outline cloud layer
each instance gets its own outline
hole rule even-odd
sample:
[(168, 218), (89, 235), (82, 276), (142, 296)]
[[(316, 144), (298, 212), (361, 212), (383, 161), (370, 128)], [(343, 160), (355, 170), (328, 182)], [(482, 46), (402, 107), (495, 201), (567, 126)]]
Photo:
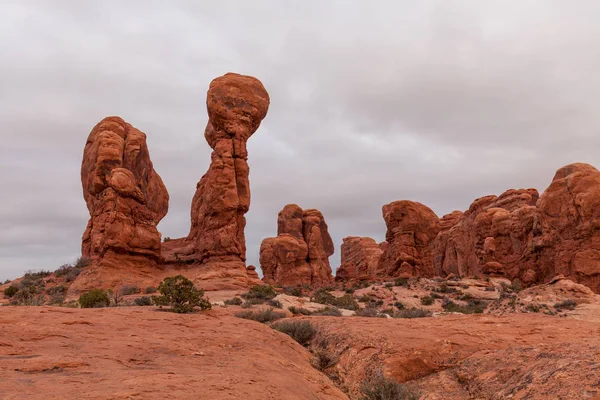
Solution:
[(597, 1), (371, 1), (252, 1), (138, 1), (15, 0), (0, 3), (0, 114), (2, 142), (0, 149), (0, 279), (15, 278), (28, 269), (53, 269), (77, 257), (88, 214), (82, 197), (79, 173), (84, 143), (91, 128), (106, 115), (119, 115), (147, 134), (151, 156), (171, 195), (170, 211), (159, 227), (164, 236), (181, 237), (189, 231), (189, 208), (196, 184), (209, 165), (210, 150), (202, 135), (206, 123), (205, 94), (210, 80), (229, 71), (257, 76), (271, 95), (271, 108), (259, 131), (249, 141), (252, 199), (246, 230), (249, 263), (257, 264), (261, 239), (275, 234), (277, 213), (288, 202), (322, 210), (337, 247), (331, 265), (339, 265), (339, 243), (347, 235), (370, 236), (382, 241), (386, 232), (380, 206), (393, 200), (412, 199), (428, 205), (440, 216), (455, 209), (466, 209), (474, 198), (512, 188), (533, 187), (543, 191), (558, 167), (578, 160), (600, 166), (600, 114), (596, 111), (600, 90), (600, 27), (597, 23), (600, 7)]

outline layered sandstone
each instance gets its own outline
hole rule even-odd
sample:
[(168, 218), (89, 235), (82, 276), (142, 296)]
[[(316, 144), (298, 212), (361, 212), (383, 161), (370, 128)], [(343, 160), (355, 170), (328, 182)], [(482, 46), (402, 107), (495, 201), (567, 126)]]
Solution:
[(139, 269), (145, 269), (157, 265), (161, 256), (161, 235), (157, 229), (157, 225), (167, 212), (169, 196), (160, 176), (153, 168), (146, 142), (146, 135), (118, 117), (109, 117), (104, 119), (94, 127), (88, 137), (84, 151), (81, 172), (84, 199), (90, 214), (90, 218), (82, 239), (82, 255), (91, 259), (96, 267), (126, 270), (134, 273)]
[(377, 267), (377, 274), (390, 277), (434, 276), (432, 249), (430, 245), (440, 230), (439, 218), (431, 209), (421, 203), (405, 200), (401, 200), (382, 206), (383, 216), (387, 227), (386, 236), (387, 247), (385, 246)]
[(260, 250), (260, 261), (264, 282), (272, 284), (291, 286), (301, 285), (324, 286), (331, 284), (333, 279), (329, 258), (334, 252), (333, 242), (328, 232), (328, 227), (322, 214), (319, 210), (313, 209), (304, 210), (295, 204), (288, 204), (278, 215), (278, 226), (277, 237), (263, 239)]
[[(253, 77), (229, 73), (212, 81), (207, 94), (207, 108), (209, 117), (204, 136), (212, 150), (210, 167), (197, 185), (191, 208), (191, 228), (187, 238), (166, 242), (164, 246), (166, 263), (177, 266), (185, 265), (188, 271), (186, 274), (202, 287), (214, 289), (245, 287), (249, 285), (249, 276), (245, 266), (246, 250), (244, 231), (246, 221), (244, 216), (249, 209), (250, 203), (249, 169), (248, 164), (247, 141), (258, 128), (266, 115), (270, 102), (268, 94), (260, 81)], [(256, 277), (250, 273), (250, 281)]]
[(380, 245), (373, 239), (369, 237), (361, 237), (352, 236), (344, 238), (341, 247), (341, 263), (337, 270), (335, 279), (338, 281), (353, 281), (370, 280), (376, 274), (379, 261), (383, 251)]

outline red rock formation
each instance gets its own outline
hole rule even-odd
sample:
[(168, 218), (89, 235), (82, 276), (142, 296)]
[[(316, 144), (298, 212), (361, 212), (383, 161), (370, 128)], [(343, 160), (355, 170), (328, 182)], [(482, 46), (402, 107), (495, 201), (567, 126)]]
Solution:
[(295, 204), (285, 206), (278, 216), (278, 237), (263, 239), (260, 250), (260, 261), (264, 282), (271, 284), (278, 284), (288, 286), (293, 286), (307, 284), (315, 287), (328, 285), (334, 282), (328, 258), (334, 253), (333, 243), (323, 216), (320, 211), (313, 209), (303, 210)]
[(539, 217), (539, 229), (541, 234), (536, 243), (536, 247), (541, 253), (540, 274), (546, 278), (561, 274), (588, 287), (600, 294), (600, 171), (588, 164), (577, 163), (565, 166), (557, 171), (552, 182), (540, 198), (538, 206), (540, 212)]
[(532, 251), (533, 231), (538, 193), (536, 189), (511, 189), (499, 196), (486, 196), (476, 200), (464, 214), (457, 212), (442, 218), (442, 229), (432, 245), (434, 256), (434, 271), (439, 275), (455, 274), (460, 276), (465, 275), (490, 274), (505, 276), (510, 279), (520, 278), (530, 284), (538, 279), (536, 271), (537, 256)]
[(432, 254), (430, 246), (440, 230), (439, 219), (433, 211), (421, 203), (404, 200), (393, 202), (383, 206), (383, 216), (387, 227), (386, 238), (387, 244), (380, 259), (377, 274), (392, 277), (429, 276), (434, 276)]
[(357, 237), (352, 236), (344, 238), (341, 247), (341, 263), (339, 267), (336, 271), (336, 281), (350, 281), (371, 280), (375, 276), (380, 257), (384, 250), (372, 238), (366, 237)]
[(90, 219), (82, 239), (82, 255), (92, 259), (95, 266), (108, 267), (126, 271), (156, 266), (161, 256), (160, 246), (161, 236), (156, 227), (158, 223), (167, 213), (169, 196), (160, 177), (153, 168), (146, 142), (146, 135), (118, 117), (108, 117), (95, 126), (88, 137), (83, 156), (81, 175), (84, 196), (90, 215)]
[(186, 264), (189, 271), (187, 275), (199, 286), (209, 289), (239, 288), (248, 286), (248, 273), (245, 266), (246, 254), (244, 230), (246, 221), (244, 216), (250, 205), (249, 171), (246, 146), (247, 141), (257, 129), (267, 113), (270, 100), (267, 92), (259, 80), (249, 76), (229, 73), (212, 81), (207, 94), (207, 107), (209, 118), (205, 131), (205, 138), (213, 150), (209, 169), (197, 185), (197, 189), (192, 202), (191, 215), (191, 229), (187, 238), (169, 242), (165, 247), (165, 257), (167, 262), (173, 264)]

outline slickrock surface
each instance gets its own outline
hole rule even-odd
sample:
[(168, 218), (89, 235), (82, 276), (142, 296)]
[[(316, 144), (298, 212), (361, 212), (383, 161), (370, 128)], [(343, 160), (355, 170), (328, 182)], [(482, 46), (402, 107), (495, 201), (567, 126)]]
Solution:
[(192, 315), (180, 315), (148, 308), (73, 309), (53, 307), (2, 307), (0, 317), (0, 398), (4, 400), (23, 399), (207, 399), (215, 400), (262, 399), (347, 399), (325, 376), (310, 366), (310, 353), (289, 337), (262, 324), (226, 315), (223, 309)]
[(199, 286), (208, 289), (229, 289), (247, 287), (256, 279), (253, 274), (248, 275), (246, 268), (245, 216), (250, 206), (250, 190), (247, 142), (251, 135), (257, 130), (267, 113), (270, 100), (268, 94), (260, 81), (253, 77), (229, 73), (212, 81), (207, 94), (207, 108), (209, 117), (204, 136), (213, 150), (209, 169), (199, 182), (192, 201), (191, 214), (191, 228), (188, 237), (167, 242), (163, 246), (165, 260), (168, 267), (181, 267), (184, 263), (187, 270), (184, 274)]
[(424, 400), (505, 399), (596, 399), (600, 394), (600, 324), (566, 318), (526, 314), (513, 314), (500, 317), (485, 315), (448, 315), (430, 318), (411, 319), (349, 318), (315, 317), (309, 319), (319, 326), (321, 335), (328, 338), (327, 353), (339, 362), (324, 372), (335, 377), (355, 395), (359, 384), (369, 370), (382, 366), (385, 374), (418, 389)]
[(277, 237), (263, 239), (260, 250), (260, 264), (264, 275), (263, 279), (265, 283), (289, 286), (294, 286), (307, 284), (316, 287), (324, 286), (332, 284), (334, 280), (329, 262), (329, 258), (334, 252), (333, 242), (328, 232), (328, 227), (322, 214), (319, 210), (313, 209), (302, 210), (298, 205), (288, 204), (278, 215), (278, 226)]

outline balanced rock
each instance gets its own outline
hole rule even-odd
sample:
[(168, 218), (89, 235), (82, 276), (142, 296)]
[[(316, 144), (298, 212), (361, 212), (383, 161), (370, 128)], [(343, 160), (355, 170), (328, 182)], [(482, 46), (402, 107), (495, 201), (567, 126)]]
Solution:
[(333, 242), (328, 232), (328, 228), (322, 213), (315, 209), (303, 210), (295, 204), (288, 204), (278, 215), (278, 231), (277, 237), (263, 239), (260, 250), (260, 262), (264, 277), (263, 281), (270, 284), (276, 284), (288, 286), (304, 285), (305, 284), (317, 287), (332, 284), (333, 278), (329, 258), (334, 252)]
[(96, 125), (88, 136), (84, 151), (81, 172), (84, 199), (91, 215), (82, 239), (82, 255), (91, 258), (95, 266), (133, 272), (137, 269), (156, 267), (161, 257), (161, 235), (157, 229), (157, 225), (167, 212), (169, 197), (166, 189), (159, 175), (153, 168), (146, 142), (146, 135), (118, 117), (107, 117)]
[(421, 203), (404, 200), (400, 200), (383, 206), (382, 211), (387, 228), (386, 237), (387, 244), (380, 258), (377, 270), (378, 275), (390, 277), (434, 276), (432, 249), (430, 245), (440, 230), (439, 218), (431, 209)]
[(381, 255), (384, 251), (378, 243), (373, 239), (369, 237), (360, 237), (352, 236), (344, 238), (341, 247), (341, 263), (336, 272), (336, 281), (352, 281), (371, 280), (375, 276)]
[(164, 247), (166, 262), (173, 264), (185, 264), (188, 271), (186, 275), (195, 281), (198, 286), (208, 289), (234, 289), (248, 286), (255, 275), (251, 274), (250, 279), (245, 265), (246, 253), (244, 230), (246, 222), (245, 215), (250, 205), (250, 195), (248, 157), (246, 145), (249, 138), (256, 131), (267, 114), (270, 100), (268, 94), (260, 81), (253, 77), (229, 73), (212, 81), (207, 94), (207, 108), (209, 117), (204, 136), (213, 150), (209, 169), (199, 182), (192, 201), (191, 216), (191, 228), (188, 237), (167, 242)]

